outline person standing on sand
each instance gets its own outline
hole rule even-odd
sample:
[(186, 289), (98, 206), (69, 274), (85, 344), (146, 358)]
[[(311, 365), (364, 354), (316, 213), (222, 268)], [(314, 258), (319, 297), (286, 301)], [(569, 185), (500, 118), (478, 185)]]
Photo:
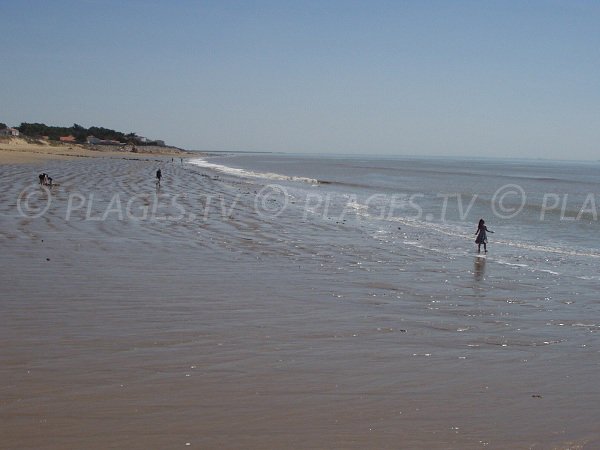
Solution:
[(159, 168), (156, 173), (157, 184), (160, 185), (161, 180), (162, 176), (161, 169)]
[(39, 181), (41, 186), (48, 186), (52, 187), (52, 178), (46, 173), (41, 173), (43, 174), (39, 174)]
[(480, 250), (482, 243), (484, 247), (484, 252), (487, 253), (487, 232), (494, 233), (493, 231), (487, 229), (484, 219), (480, 219), (476, 233), (475, 233), (477, 237), (475, 241), (478, 245), (478, 253), (480, 253)]

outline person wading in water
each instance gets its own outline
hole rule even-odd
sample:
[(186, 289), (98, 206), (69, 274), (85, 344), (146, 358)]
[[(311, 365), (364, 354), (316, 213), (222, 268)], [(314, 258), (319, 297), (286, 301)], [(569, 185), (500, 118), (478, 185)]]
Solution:
[(474, 243), (478, 244), (478, 253), (480, 253), (480, 250), (482, 243), (484, 247), (484, 252), (487, 253), (487, 233), (495, 233), (492, 231), (487, 229), (484, 219), (480, 219), (476, 233), (477, 237)]

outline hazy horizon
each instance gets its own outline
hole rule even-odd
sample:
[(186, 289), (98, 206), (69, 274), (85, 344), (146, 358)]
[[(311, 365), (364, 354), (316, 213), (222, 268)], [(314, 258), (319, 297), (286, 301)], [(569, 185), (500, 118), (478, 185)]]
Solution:
[(0, 121), (12, 126), (25, 122), (43, 122), (49, 125), (102, 126), (166, 141), (170, 145), (206, 151), (255, 151), (316, 154), (370, 154), (380, 156), (518, 157), (536, 159), (599, 160), (600, 136), (600, 91), (597, 84), (600, 65), (600, 3), (586, 1), (477, 2), (473, 1), (351, 2), (246, 2), (144, 1), (47, 1), (2, 2), (4, 64), (0, 76), (3, 89)]

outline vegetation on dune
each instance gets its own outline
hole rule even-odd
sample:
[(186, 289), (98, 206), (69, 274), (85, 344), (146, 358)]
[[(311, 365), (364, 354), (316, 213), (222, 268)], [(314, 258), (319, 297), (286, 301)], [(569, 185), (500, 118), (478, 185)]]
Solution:
[(59, 141), (61, 137), (69, 136), (73, 136), (78, 143), (86, 143), (88, 136), (93, 136), (99, 139), (104, 140), (118, 141), (125, 144), (146, 145), (156, 145), (156, 141), (145, 141), (134, 133), (128, 133), (128, 134), (107, 128), (94, 126), (87, 128), (77, 124), (70, 127), (49, 126), (42, 123), (29, 123), (23, 122), (17, 128), (22, 135), (34, 138), (46, 137), (50, 140)]

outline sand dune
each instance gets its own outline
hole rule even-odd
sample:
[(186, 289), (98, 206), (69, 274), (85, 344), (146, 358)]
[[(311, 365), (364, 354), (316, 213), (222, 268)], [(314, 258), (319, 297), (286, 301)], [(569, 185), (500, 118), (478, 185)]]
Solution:
[(141, 157), (145, 155), (178, 157), (188, 157), (194, 155), (172, 147), (138, 147), (138, 152), (134, 153), (129, 151), (130, 147), (120, 148), (113, 146), (94, 146), (46, 141), (11, 137), (13, 138), (0, 138), (0, 164), (39, 163), (48, 160), (65, 160), (80, 157)]

